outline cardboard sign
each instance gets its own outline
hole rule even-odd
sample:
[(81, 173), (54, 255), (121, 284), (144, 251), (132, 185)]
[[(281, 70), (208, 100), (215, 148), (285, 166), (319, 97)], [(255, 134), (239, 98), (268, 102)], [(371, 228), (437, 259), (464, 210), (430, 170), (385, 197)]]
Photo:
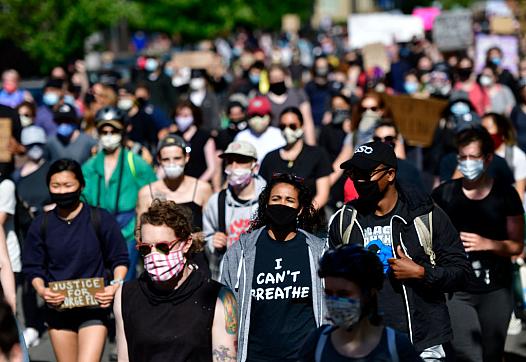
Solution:
[(382, 13), (372, 13), (370, 14), (353, 14), (348, 17), (349, 44), (351, 48), (363, 48), (365, 45), (379, 42), (389, 46), (395, 42), (410, 42), (414, 37), (419, 38), (424, 38), (424, 25), (422, 19), (417, 16)]
[(478, 74), (486, 63), (486, 54), (488, 49), (495, 46), (499, 47), (503, 51), (502, 67), (508, 70), (515, 75), (518, 75), (519, 52), (519, 41), (516, 36), (492, 35), (478, 34), (475, 39), (476, 56), (475, 57), (475, 70)]
[(188, 67), (194, 69), (209, 69), (221, 65), (221, 60), (219, 56), (215, 53), (211, 51), (185, 51), (185, 52), (174, 53), (172, 60), (174, 65), (179, 68)]
[(96, 293), (104, 291), (104, 278), (83, 278), (85, 279), (68, 280), (64, 281), (50, 282), (48, 287), (54, 292), (60, 293), (66, 297), (60, 309), (68, 309), (82, 307), (95, 306), (99, 305), (95, 298)]
[(301, 22), (300, 21), (300, 17), (296, 14), (286, 14), (282, 16), (282, 30), (285, 32), (293, 33), (297, 33), (300, 29)]
[(12, 136), (12, 120), (9, 118), (0, 118), (0, 162), (11, 162), (12, 158), (12, 154), (9, 149), (9, 143)]
[(376, 43), (367, 45), (362, 49), (362, 53), (365, 69), (368, 70), (375, 67), (380, 67), (385, 73), (389, 72), (390, 68), (390, 61), (387, 54), (385, 47), (382, 43)]
[(472, 13), (469, 11), (464, 10), (460, 11), (454, 11), (444, 12), (435, 18), (433, 28), (433, 40), (441, 51), (450, 51), (467, 49), (473, 42)]
[(504, 35), (513, 34), (515, 31), (514, 19), (507, 17), (499, 17), (495, 16), (490, 19), (490, 29), (491, 33), (496, 34), (500, 34)]
[(391, 96), (384, 94), (383, 98), (392, 113), (394, 122), (397, 124), (406, 143), (412, 146), (428, 147), (432, 145), (435, 130), (443, 112), (448, 103), (447, 101), (433, 98), (427, 99), (419, 99), (404, 95)]

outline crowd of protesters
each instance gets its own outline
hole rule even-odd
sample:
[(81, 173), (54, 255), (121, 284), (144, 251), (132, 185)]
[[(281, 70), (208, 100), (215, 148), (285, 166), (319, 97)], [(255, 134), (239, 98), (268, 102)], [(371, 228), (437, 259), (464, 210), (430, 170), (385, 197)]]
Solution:
[[(389, 47), (390, 71), (366, 68), (360, 49), (349, 49), (341, 39), (324, 32), (314, 41), (288, 34), (275, 38), (241, 31), (229, 42), (222, 40), (200, 44), (200, 49), (215, 52), (222, 60), (221, 64), (200, 68), (179, 66), (169, 54), (144, 52), (125, 76), (114, 70), (88, 71), (83, 61), (53, 69), (41, 90), (23, 90), (16, 69), (3, 71), (0, 95), (0, 118), (10, 121), (10, 136), (0, 169), (0, 281), (4, 304), (0, 304), (0, 354), (11, 360), (28, 360), (28, 349), (39, 344), (42, 333), (48, 332), (57, 361), (100, 361), (108, 337), (118, 343), (112, 357), (122, 361), (501, 361), (508, 335), (521, 333), (524, 301), (522, 294), (513, 294), (514, 264), (522, 262), (526, 179), (526, 60), (520, 62), (518, 75), (503, 67), (504, 51), (496, 44), (487, 50), (484, 66), (475, 72), (472, 50), (441, 53), (428, 36)], [(441, 99), (447, 103), (434, 132), (432, 145), (424, 149), (409, 145), (383, 95)], [(50, 282), (102, 277), (106, 284), (94, 297), (98, 306), (63, 309), (64, 295), (51, 289)]]

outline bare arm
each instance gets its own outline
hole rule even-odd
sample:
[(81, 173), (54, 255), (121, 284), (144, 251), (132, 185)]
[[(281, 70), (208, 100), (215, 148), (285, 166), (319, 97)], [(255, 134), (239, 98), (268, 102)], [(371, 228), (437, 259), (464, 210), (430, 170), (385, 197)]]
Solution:
[(129, 361), (127, 345), (123, 322), (121, 305), (122, 289), (120, 287), (115, 295), (115, 299), (113, 308), (115, 316), (116, 328), (116, 337), (117, 347), (118, 361), (121, 362)]
[(303, 125), (305, 141), (308, 145), (316, 145), (316, 139), (314, 122), (312, 118), (311, 108), (309, 103), (306, 101), (300, 104), (299, 108), (302, 114), (304, 120)]
[[(12, 309), (14, 314), (16, 311), (16, 290), (14, 274), (12, 270), (11, 264), (8, 253), (7, 246), (4, 229), (0, 226), (0, 283), (4, 293), (5, 299)], [(4, 222), (7, 214), (2, 212), (0, 213), (0, 217)]]
[(462, 241), (467, 252), (476, 251), (490, 251), (500, 256), (509, 257), (509, 256), (520, 255), (523, 251), (524, 245), (523, 241), (524, 231), (524, 220), (523, 215), (519, 215), (515, 216), (507, 216), (507, 232), (509, 240), (493, 240), (473, 233), (461, 232), (460, 235)]
[(148, 207), (152, 200), (150, 194), (148, 184), (140, 189), (137, 200), (136, 209), (137, 220), (139, 220), (141, 215), (145, 212), (147, 211)]
[(205, 172), (201, 175), (199, 179), (203, 181), (209, 181), (213, 178), (215, 170), (216, 164), (216, 151), (215, 144), (214, 140), (211, 138), (205, 143), (204, 150), (207, 168)]
[(235, 298), (232, 292), (224, 286), (219, 293), (216, 305), (212, 329), (212, 350), (213, 362), (235, 362), (237, 359), (237, 344), (238, 322), (238, 306)]
[(223, 153), (220, 151), (216, 150), (215, 164), (215, 168), (213, 177), (212, 178), (212, 182), (213, 192), (217, 192), (221, 190), (222, 176), (222, 170), (223, 160), (218, 156)]
[(63, 302), (65, 298), (63, 294), (53, 292), (50, 288), (46, 287), (43, 279), (38, 277), (37, 277), (32, 280), (32, 284), (36, 291), (39, 296), (47, 303), (52, 306), (56, 307), (60, 306)]
[(515, 182), (515, 188), (517, 191), (522, 202), (523, 200), (524, 202), (524, 194), (526, 190), (526, 179), (522, 179)]
[(348, 144), (344, 144), (340, 152), (337, 157), (333, 163), (332, 168), (333, 166), (333, 172), (329, 175), (330, 179), (330, 186), (334, 185), (342, 175), (344, 171), (339, 167), (342, 163), (348, 160), (352, 157), (353, 151), (352, 145)]
[(321, 177), (316, 180), (316, 194), (313, 200), (313, 203), (316, 209), (320, 209), (324, 207), (327, 203), (329, 198), (330, 188), (330, 175)]

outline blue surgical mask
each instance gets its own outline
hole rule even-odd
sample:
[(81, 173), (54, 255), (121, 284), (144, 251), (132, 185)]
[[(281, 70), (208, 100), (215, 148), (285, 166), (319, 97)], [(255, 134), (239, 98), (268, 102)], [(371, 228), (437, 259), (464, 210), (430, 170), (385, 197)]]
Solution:
[(458, 102), (454, 104), (453, 104), (450, 109), (452, 114), (459, 116), (466, 115), (464, 114), (470, 113), (470, 109), (469, 105), (463, 102)]
[(464, 160), (459, 162), (459, 169), (465, 178), (471, 181), (477, 180), (484, 172), (484, 164), (483, 160)]
[(407, 93), (409, 94), (413, 94), (417, 92), (418, 90), (419, 85), (417, 83), (411, 82), (405, 82), (404, 84), (404, 88)]
[(173, 68), (169, 67), (165, 67), (164, 70), (165, 75), (171, 78), (173, 77), (174, 73)]
[(76, 128), (76, 126), (70, 123), (61, 123), (57, 128), (57, 135), (63, 138), (64, 139), (69, 139)]
[(249, 74), (249, 79), (251, 83), (255, 85), (259, 84), (260, 79), (260, 75), (258, 74)]
[(53, 92), (48, 92), (43, 95), (43, 101), (46, 105), (51, 107), (58, 103), (59, 99), (59, 95)]
[(501, 64), (502, 60), (500, 57), (492, 57), (491, 59), (490, 57), (490, 62), (494, 64), (495, 66), (499, 66)]
[(149, 72), (153, 72), (156, 70), (157, 70), (158, 65), (158, 61), (156, 59), (150, 58), (146, 60), (145, 65), (145, 69)]
[(71, 95), (65, 95), (63, 99), (64, 103), (66, 103), (73, 106), (75, 105), (75, 98)]

